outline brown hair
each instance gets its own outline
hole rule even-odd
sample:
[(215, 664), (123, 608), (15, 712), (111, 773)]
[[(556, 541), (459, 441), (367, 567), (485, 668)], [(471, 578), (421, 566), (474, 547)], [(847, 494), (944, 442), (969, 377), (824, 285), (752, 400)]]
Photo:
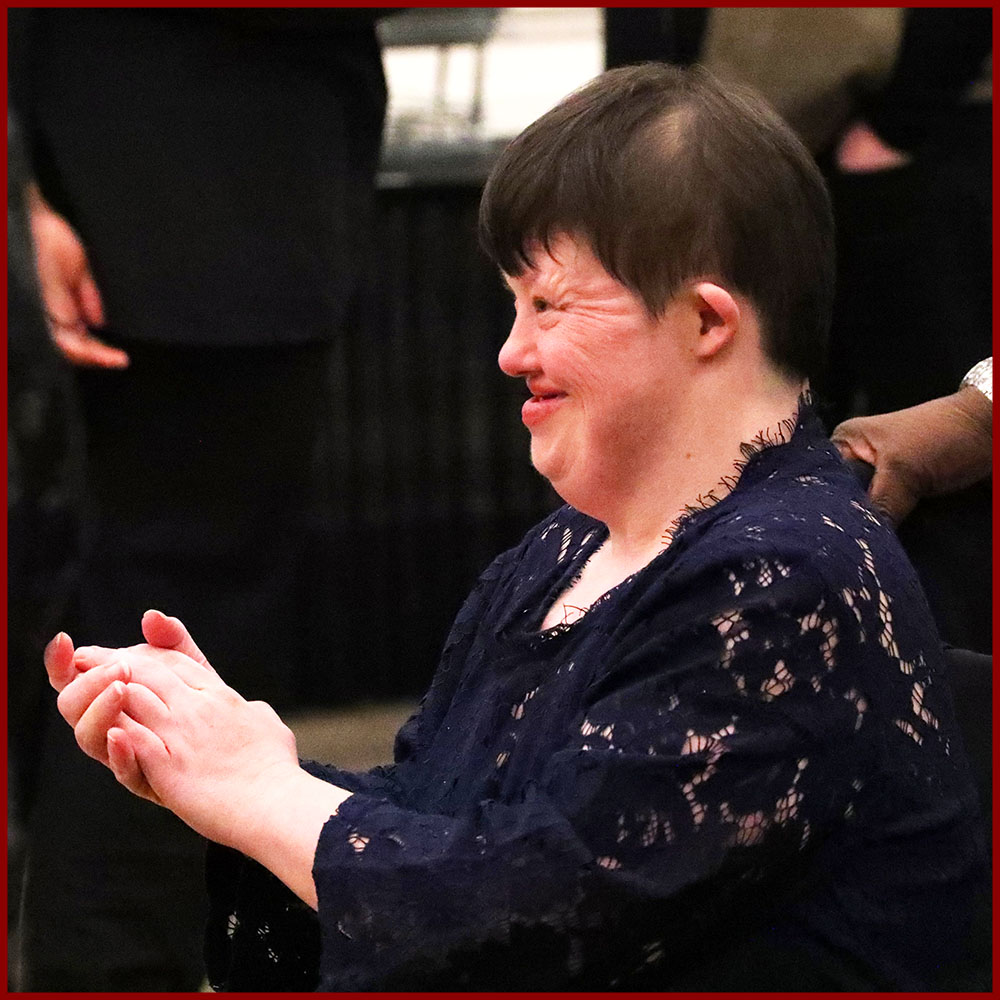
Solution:
[(700, 66), (687, 69), (652, 63), (609, 70), (573, 93), (523, 131), (503, 151), (485, 184), (478, 225), (483, 249), (504, 272), (516, 276), (532, 265), (530, 247), (536, 240), (546, 247), (559, 232), (585, 238), (606, 270), (634, 292), (653, 315), (659, 314), (687, 280), (713, 279), (750, 299), (759, 316), (766, 355), (778, 368), (797, 376), (816, 376), (824, 363), (833, 291), (833, 222), (827, 189), (811, 155), (775, 112), (751, 91), (722, 84)]

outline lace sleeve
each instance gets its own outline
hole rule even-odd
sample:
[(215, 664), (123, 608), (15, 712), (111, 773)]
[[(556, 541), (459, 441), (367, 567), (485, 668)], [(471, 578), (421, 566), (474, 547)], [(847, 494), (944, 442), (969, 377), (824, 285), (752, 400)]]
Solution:
[[(311, 991), (317, 988), (320, 953), (320, 938), (317, 914), (262, 865), (229, 848), (209, 843), (207, 862), (207, 880), (210, 902), (206, 939), (206, 961), (209, 980), (214, 990), (234, 990), (246, 979), (246, 989), (273, 991)], [(357, 793), (393, 796), (397, 794), (394, 765), (376, 767), (369, 772), (351, 773), (312, 761), (301, 761), (302, 768), (315, 777)]]

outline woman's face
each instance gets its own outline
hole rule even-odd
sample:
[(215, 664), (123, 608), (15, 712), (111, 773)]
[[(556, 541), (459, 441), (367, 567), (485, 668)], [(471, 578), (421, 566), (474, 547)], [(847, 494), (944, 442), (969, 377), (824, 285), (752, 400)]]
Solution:
[(651, 470), (664, 441), (674, 403), (683, 390), (686, 368), (682, 338), (676, 334), (685, 314), (672, 302), (660, 318), (651, 317), (638, 297), (606, 272), (585, 241), (562, 235), (552, 242), (551, 253), (536, 247), (534, 268), (506, 279), (515, 296), (516, 319), (499, 356), (499, 366), (508, 375), (525, 379), (530, 396), (522, 410), (522, 418), (531, 433), (531, 462), (566, 501), (596, 517), (620, 492), (633, 490), (645, 471)]

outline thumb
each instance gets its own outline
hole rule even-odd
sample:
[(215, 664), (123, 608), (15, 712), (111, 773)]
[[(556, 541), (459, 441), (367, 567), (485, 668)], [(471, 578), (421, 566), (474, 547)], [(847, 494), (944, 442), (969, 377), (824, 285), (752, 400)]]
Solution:
[(152, 789), (138, 759), (137, 747), (151, 751), (158, 749), (155, 737), (142, 727), (127, 719), (129, 731), (119, 727), (111, 727), (106, 736), (108, 764), (117, 781), (134, 794), (159, 805), (163, 805), (158, 796)]
[(207, 668), (212, 669), (207, 659), (191, 637), (187, 629), (179, 619), (167, 616), (157, 610), (150, 609), (143, 616), (141, 626), (144, 637), (150, 645), (175, 650), (187, 655)]
[(77, 296), (81, 315), (85, 323), (92, 327), (100, 327), (104, 325), (103, 305), (99, 290), (88, 267), (80, 277), (77, 289)]
[(120, 369), (129, 366), (129, 358), (126, 352), (108, 344), (93, 335), (86, 326), (79, 324), (68, 327), (53, 322), (52, 329), (52, 339), (67, 360), (73, 364), (85, 367)]
[(857, 460), (873, 466), (878, 466), (878, 454), (864, 430), (864, 418), (853, 418), (839, 424), (833, 431), (830, 436), (831, 443), (835, 446), (845, 461)]
[(77, 671), (74, 665), (74, 648), (72, 640), (65, 632), (59, 632), (46, 646), (43, 655), (44, 664), (48, 674), (51, 686), (59, 692), (76, 677)]

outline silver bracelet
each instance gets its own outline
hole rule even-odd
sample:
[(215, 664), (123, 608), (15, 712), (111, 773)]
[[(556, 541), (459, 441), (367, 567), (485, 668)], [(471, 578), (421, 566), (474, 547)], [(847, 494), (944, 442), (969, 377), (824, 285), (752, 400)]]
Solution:
[(969, 386), (976, 389), (982, 393), (992, 402), (992, 355), (973, 366), (961, 381), (960, 387)]

